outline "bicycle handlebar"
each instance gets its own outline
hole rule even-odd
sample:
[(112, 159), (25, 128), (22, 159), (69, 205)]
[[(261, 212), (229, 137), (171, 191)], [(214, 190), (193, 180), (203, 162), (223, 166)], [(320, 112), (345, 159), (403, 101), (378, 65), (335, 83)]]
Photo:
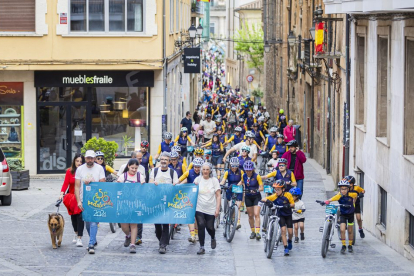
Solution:
[[(345, 204), (334, 204), (330, 203), (329, 205), (340, 207), (344, 207), (348, 208), (352, 206), (351, 205)], [(323, 201), (316, 200), (316, 202), (320, 204), (322, 206), (326, 205), (327, 204)]]

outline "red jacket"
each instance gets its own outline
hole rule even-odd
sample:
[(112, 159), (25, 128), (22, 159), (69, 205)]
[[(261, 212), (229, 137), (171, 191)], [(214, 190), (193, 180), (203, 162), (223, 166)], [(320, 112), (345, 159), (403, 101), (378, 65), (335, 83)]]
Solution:
[(61, 192), (66, 192), (69, 186), (69, 190), (68, 193), (74, 194), (75, 186), (75, 174), (72, 174), (70, 169), (71, 168), (67, 169), (63, 185), (62, 184)]
[(289, 125), (285, 127), (283, 131), (283, 135), (285, 136), (285, 140), (284, 138), (285, 143), (289, 143), (288, 142), (295, 139), (296, 130), (294, 126), (292, 126), (290, 127)]
[[(303, 164), (304, 163), (305, 163), (307, 159), (305, 155), (302, 151), (298, 150), (296, 153), (296, 160), (294, 168), (294, 174), (296, 179), (298, 180), (304, 179)], [(287, 169), (289, 169), (291, 160), (291, 153), (292, 152), (288, 151), (284, 153), (282, 157), (283, 158), (287, 159)]]

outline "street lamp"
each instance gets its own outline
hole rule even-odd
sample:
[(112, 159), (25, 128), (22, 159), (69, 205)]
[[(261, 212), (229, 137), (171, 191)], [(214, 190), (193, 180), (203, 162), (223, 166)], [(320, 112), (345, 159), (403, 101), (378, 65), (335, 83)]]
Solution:
[(294, 46), (296, 42), (296, 37), (293, 33), (293, 31), (290, 31), (289, 35), (288, 36), (288, 40), (289, 46)]
[(196, 37), (197, 32), (197, 28), (193, 25), (192, 24), (188, 30), (190, 38), (193, 39)]
[(203, 28), (200, 23), (196, 30), (196, 34), (200, 36), (201, 36), (203, 31)]
[(310, 37), (313, 42), (315, 38), (315, 28), (316, 27), (312, 26), (309, 31), (310, 32), (310, 36), (312, 37)]
[(267, 53), (269, 53), (270, 49), (270, 44), (268, 44), (268, 41), (266, 41), (264, 47), (264, 51)]

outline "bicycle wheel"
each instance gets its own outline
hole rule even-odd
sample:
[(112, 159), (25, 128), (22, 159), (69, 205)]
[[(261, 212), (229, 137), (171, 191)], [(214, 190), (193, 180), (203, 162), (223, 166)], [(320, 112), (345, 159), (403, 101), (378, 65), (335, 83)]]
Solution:
[(330, 241), (329, 242), (331, 229), (333, 223), (327, 220), (326, 219), (323, 230), (322, 241), (321, 254), (323, 258), (325, 258), (327, 253)]
[(268, 228), (266, 234), (266, 238), (265, 247), (264, 251), (267, 253), (270, 247), (270, 245), (273, 234), (274, 229), (273, 228), (274, 222), (273, 220), (269, 222)]
[(221, 209), (218, 215), (215, 219), (214, 226), (217, 230), (218, 229), (220, 224), (220, 215), (222, 210)]
[(111, 232), (114, 233), (116, 232), (116, 227), (115, 229), (116, 223), (109, 223)]
[(279, 229), (280, 228), (279, 224), (276, 224), (276, 222), (272, 222), (272, 231), (271, 233), (269, 245), (267, 251), (267, 258), (271, 258), (273, 251), (275, 247), (275, 245), (278, 239), (278, 235)]
[(233, 205), (230, 210), (230, 213), (229, 218), (226, 222), (226, 225), (228, 229), (228, 231), (226, 234), (226, 241), (230, 243), (233, 239), (237, 228), (238, 218), (238, 209), (237, 205)]
[(226, 193), (225, 191), (222, 192), (223, 198), (223, 213), (226, 214), (228, 210), (229, 206), (229, 204), (227, 200)]
[(269, 219), (270, 209), (267, 207), (266, 206), (265, 212), (263, 218), (263, 222), (262, 229), (267, 229), (268, 223), (269, 223)]
[(175, 229), (174, 225), (170, 225), (169, 236), (172, 241), (174, 239), (174, 235)]
[(353, 230), (353, 245), (355, 245), (356, 241), (356, 226), (354, 221)]

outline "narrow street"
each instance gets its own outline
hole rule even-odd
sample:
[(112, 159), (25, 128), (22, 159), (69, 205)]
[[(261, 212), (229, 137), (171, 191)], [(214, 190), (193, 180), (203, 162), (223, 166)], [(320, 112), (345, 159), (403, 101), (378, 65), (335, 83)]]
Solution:
[[(170, 244), (165, 255), (159, 255), (153, 225), (144, 225), (143, 245), (137, 247), (137, 254), (131, 255), (123, 245), (124, 235), (119, 228), (115, 234), (110, 233), (109, 224), (101, 224), (98, 233), (98, 244), (95, 255), (87, 255), (86, 247), (78, 248), (73, 244), (70, 219), (63, 205), (60, 211), (65, 217), (66, 224), (62, 248), (52, 250), (50, 238), (46, 223), (48, 214), (57, 211), (53, 204), (61, 188), (61, 180), (32, 180), (30, 190), (13, 192), (14, 202), (11, 207), (1, 206), (0, 221), (0, 234), (3, 238), (0, 250), (0, 275), (156, 275), (309, 275), (414, 275), (414, 265), (367, 232), (365, 240), (357, 239), (353, 254), (340, 255), (340, 244), (335, 235), (336, 248), (329, 250), (327, 257), (323, 259), (320, 254), (321, 236), (319, 229), (324, 219), (324, 208), (315, 203), (315, 199), (326, 199), (326, 189), (331, 189), (333, 184), (315, 161), (309, 159), (305, 166), (305, 175), (304, 200), (306, 205), (305, 240), (295, 244), (289, 257), (284, 257), (281, 248), (274, 252), (272, 259), (267, 259), (263, 251), (263, 241), (249, 240), (250, 231), (247, 220), (247, 215), (242, 214), (242, 227), (237, 233), (231, 245), (225, 241), (222, 234), (222, 226), (217, 233), (217, 249), (210, 250), (209, 236), (206, 240), (206, 254), (202, 256), (195, 255), (199, 245), (190, 245), (187, 240), (189, 233), (186, 226), (182, 226), (182, 230)], [(86, 231), (82, 243), (87, 244), (88, 237)]]

